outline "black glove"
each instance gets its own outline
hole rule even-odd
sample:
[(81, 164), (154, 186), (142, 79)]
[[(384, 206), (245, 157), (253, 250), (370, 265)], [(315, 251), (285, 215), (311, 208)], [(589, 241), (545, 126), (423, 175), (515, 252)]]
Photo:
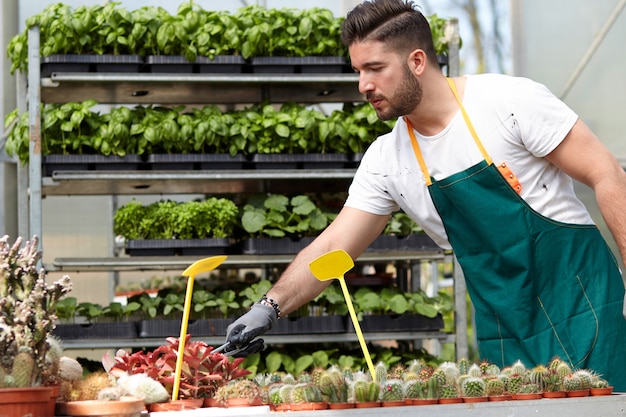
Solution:
[(232, 356), (245, 356), (263, 349), (263, 340), (259, 340), (252, 342), (256, 337), (270, 330), (274, 325), (278, 317), (273, 307), (256, 302), (252, 306), (249, 312), (240, 317), (228, 326), (227, 331), (226, 342), (229, 344), (225, 350), (227, 352), (237, 349), (243, 349)]

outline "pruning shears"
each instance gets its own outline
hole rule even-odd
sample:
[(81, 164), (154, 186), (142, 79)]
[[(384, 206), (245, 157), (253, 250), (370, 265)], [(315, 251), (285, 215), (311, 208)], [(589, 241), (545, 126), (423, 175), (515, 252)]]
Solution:
[[(236, 356), (240, 353), (245, 352), (248, 354), (253, 353), (258, 351), (262, 348), (264, 341), (263, 339), (256, 339), (243, 346), (223, 353), (224, 355), (229, 356)], [(232, 344), (229, 342), (227, 342), (214, 349), (211, 353), (218, 353), (222, 352)]]

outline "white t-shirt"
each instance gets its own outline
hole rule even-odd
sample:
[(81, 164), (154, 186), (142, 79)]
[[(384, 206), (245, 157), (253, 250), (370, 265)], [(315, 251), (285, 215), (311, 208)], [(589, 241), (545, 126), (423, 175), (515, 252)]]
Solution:
[[(544, 86), (528, 79), (494, 74), (468, 75), (463, 98), (463, 104), (476, 131), (487, 152), (496, 164), (505, 161), (522, 185), (521, 197), (536, 211), (549, 218), (566, 223), (589, 224), (593, 222), (586, 208), (575, 195), (572, 179), (543, 158), (558, 146), (577, 121), (577, 115)], [(433, 204), (411, 145), (406, 124), (401, 117), (392, 132), (377, 138), (366, 151), (351, 185), (345, 205), (375, 214), (385, 215), (401, 209), (417, 222), (430, 237), (445, 250), (451, 248), (441, 220)], [(436, 135), (426, 137), (414, 131), (431, 177), (439, 180), (473, 166), (483, 159), (459, 111), (448, 126)]]

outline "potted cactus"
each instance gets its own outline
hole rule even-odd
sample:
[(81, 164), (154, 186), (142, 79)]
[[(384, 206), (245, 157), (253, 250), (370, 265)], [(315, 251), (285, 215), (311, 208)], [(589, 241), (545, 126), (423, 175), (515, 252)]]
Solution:
[[(2, 354), (0, 361), (0, 409), (9, 417), (30, 414), (34, 417), (49, 415), (51, 404), (54, 405), (53, 390), (49, 385), (56, 383), (59, 362), (61, 355), (53, 355), (59, 351), (51, 348), (51, 333), (55, 326), (56, 316), (52, 314), (59, 299), (71, 290), (72, 286), (68, 276), (64, 276), (59, 280), (47, 285), (45, 270), (37, 270), (42, 254), (38, 249), (38, 238), (34, 237), (22, 246), (23, 239), (19, 236), (12, 246), (9, 242), (9, 237), (5, 235), (0, 240), (0, 350)], [(15, 403), (17, 396), (23, 393), (31, 396), (22, 403)], [(12, 404), (2, 403), (6, 400)], [(12, 411), (13, 406), (17, 407)]]
[(214, 397), (219, 404), (224, 407), (258, 406), (263, 404), (263, 393), (261, 388), (255, 381), (243, 378), (221, 386), (217, 390)]

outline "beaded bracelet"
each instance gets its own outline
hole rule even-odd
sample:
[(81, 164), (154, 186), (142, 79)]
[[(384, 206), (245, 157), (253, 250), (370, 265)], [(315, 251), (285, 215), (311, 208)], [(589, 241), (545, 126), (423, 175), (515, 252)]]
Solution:
[(265, 295), (263, 295), (259, 301), (262, 304), (269, 306), (273, 308), (276, 314), (277, 318), (280, 318), (281, 313), (280, 308), (277, 302), (270, 298)]

